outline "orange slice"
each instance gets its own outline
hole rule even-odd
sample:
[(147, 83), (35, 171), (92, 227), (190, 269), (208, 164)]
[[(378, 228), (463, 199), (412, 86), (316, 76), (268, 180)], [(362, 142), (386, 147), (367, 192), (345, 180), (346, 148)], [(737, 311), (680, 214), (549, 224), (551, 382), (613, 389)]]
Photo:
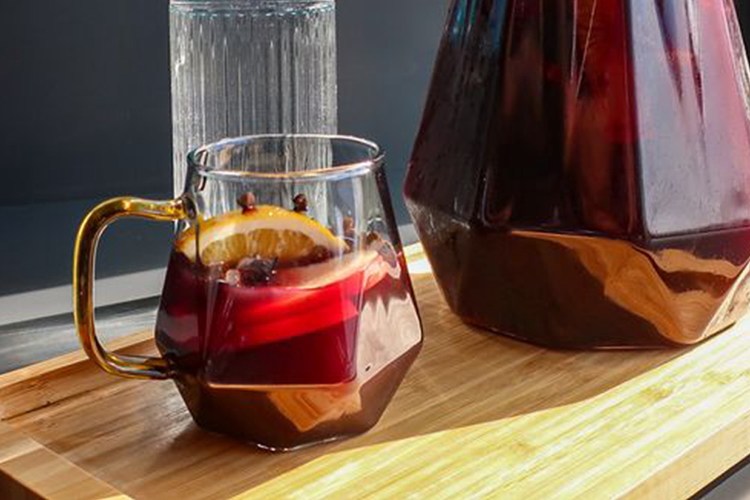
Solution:
[(299, 289), (320, 289), (330, 285), (343, 282), (358, 273), (362, 274), (375, 263), (379, 256), (377, 252), (372, 250), (362, 250), (345, 255), (338, 259), (332, 259), (322, 263), (285, 269), (279, 272), (276, 278), (276, 283), (280, 286), (293, 287)]
[(342, 254), (348, 248), (345, 242), (331, 233), (329, 229), (307, 216), (275, 206), (261, 205), (252, 210), (244, 213), (240, 211), (231, 212), (199, 223), (197, 231), (193, 228), (186, 231), (178, 238), (177, 246), (191, 261), (195, 261), (198, 253), (203, 264), (208, 265), (223, 263), (231, 265), (235, 264), (245, 257), (269, 259), (277, 258), (281, 263), (297, 261), (305, 258), (322, 248), (334, 255)]

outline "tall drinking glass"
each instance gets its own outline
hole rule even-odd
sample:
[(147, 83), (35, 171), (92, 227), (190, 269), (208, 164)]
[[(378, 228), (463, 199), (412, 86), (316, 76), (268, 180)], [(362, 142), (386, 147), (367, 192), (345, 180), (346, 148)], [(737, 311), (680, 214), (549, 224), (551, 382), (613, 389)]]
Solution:
[(223, 138), (268, 133), (335, 133), (337, 128), (335, 14), (335, 0), (170, 0), (170, 11), (174, 193), (181, 193), (184, 187), (187, 152), (194, 148)]

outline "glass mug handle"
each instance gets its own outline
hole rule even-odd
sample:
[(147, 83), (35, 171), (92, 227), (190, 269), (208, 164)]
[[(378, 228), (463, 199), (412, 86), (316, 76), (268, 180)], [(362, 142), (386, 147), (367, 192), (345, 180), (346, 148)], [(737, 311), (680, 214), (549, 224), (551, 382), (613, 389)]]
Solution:
[(74, 321), (82, 347), (90, 359), (106, 372), (128, 378), (145, 379), (166, 379), (170, 377), (170, 371), (164, 358), (121, 355), (107, 351), (98, 340), (95, 329), (93, 296), (94, 268), (97, 247), (101, 234), (112, 222), (125, 217), (134, 217), (164, 221), (177, 221), (188, 217), (187, 203), (182, 198), (166, 201), (156, 201), (127, 197), (120, 197), (105, 201), (89, 212), (83, 220), (76, 237), (74, 249), (73, 274), (73, 303)]

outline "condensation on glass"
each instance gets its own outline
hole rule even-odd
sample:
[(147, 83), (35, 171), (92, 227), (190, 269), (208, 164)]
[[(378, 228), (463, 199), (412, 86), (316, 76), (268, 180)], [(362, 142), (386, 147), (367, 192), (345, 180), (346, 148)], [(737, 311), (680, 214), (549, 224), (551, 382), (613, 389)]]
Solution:
[(335, 0), (213, 0), (207, 1), (171, 0), (170, 5), (170, 24), (172, 91), (174, 192), (183, 191), (187, 166), (186, 157), (189, 150), (219, 139), (261, 133), (335, 133), (337, 128), (336, 44), (335, 39)]

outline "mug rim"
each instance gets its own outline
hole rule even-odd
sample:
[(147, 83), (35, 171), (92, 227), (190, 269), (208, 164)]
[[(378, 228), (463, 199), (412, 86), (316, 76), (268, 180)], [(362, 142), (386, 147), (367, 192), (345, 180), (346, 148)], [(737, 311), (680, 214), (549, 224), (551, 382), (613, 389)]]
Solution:
[[(205, 177), (230, 180), (262, 179), (266, 180), (311, 179), (319, 180), (326, 179), (338, 179), (358, 176), (376, 171), (384, 163), (385, 153), (377, 143), (366, 139), (350, 135), (328, 134), (285, 133), (275, 134), (257, 134), (227, 138), (212, 142), (191, 150), (187, 156), (188, 167), (201, 176)], [(195, 157), (201, 153), (212, 154), (214, 149), (233, 144), (244, 144), (256, 141), (282, 138), (305, 139), (320, 139), (355, 144), (368, 149), (371, 154), (370, 158), (361, 161), (330, 166), (317, 169), (275, 173), (269, 172), (231, 170), (219, 167), (211, 167), (200, 163)]]

